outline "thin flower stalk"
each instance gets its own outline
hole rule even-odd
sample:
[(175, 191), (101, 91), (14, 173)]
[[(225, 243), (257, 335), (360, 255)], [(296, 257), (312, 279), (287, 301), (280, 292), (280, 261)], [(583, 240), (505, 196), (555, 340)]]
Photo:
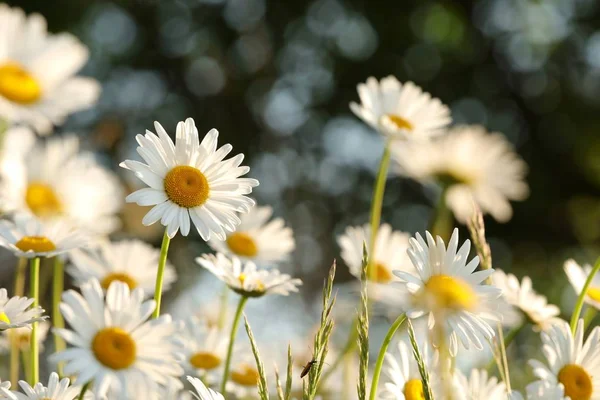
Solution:
[(425, 400), (434, 400), (432, 389), (430, 381), (430, 376), (417, 343), (413, 326), (409, 318), (407, 322), (408, 326), (409, 339), (413, 350), (413, 356), (417, 363), (423, 386), (423, 392)]
[(286, 384), (284, 400), (289, 400), (291, 397), (292, 386), (293, 372), (293, 362), (291, 345), (289, 343), (288, 346), (287, 369)]
[(596, 261), (592, 269), (585, 282), (580, 294), (579, 294), (570, 322), (570, 327), (573, 334), (574, 334), (577, 326), (577, 322), (581, 313), (582, 308), (584, 303), (585, 297), (593, 279), (596, 274), (600, 268), (600, 256)]
[(221, 385), (220, 392), (225, 394), (226, 390), (226, 384), (229, 378), (230, 367), (232, 358), (234, 345), (240, 319), (243, 312), (244, 307), (248, 299), (248, 296), (241, 296), (239, 301), (233, 321), (229, 341), (228, 348)]
[(371, 385), (370, 395), (369, 400), (377, 400), (377, 392), (379, 380), (381, 373), (384, 361), (384, 357), (387, 351), (389, 345), (396, 332), (405, 320), (406, 318), (405, 314), (403, 314), (398, 317), (390, 327), (386, 335), (379, 351), (374, 370)]
[(367, 392), (367, 382), (369, 358), (369, 320), (368, 301), (367, 278), (367, 273), (369, 262), (366, 245), (363, 243), (363, 258), (361, 274), (361, 300), (358, 321), (358, 337), (359, 359), (359, 378), (357, 386), (358, 398), (360, 400), (366, 400)]
[(170, 240), (167, 229), (165, 229), (162, 242), (159, 260), (156, 282), (154, 297), (156, 303), (156, 307), (153, 313), (153, 318), (157, 318), (160, 316), (160, 312), (162, 295), (162, 290), (164, 274), (166, 263)]
[[(30, 366), (31, 370), (30, 383), (32, 386), (39, 382), (39, 350), (37, 336), (38, 326), (38, 322), (32, 322), (32, 329), (30, 341)], [(33, 300), (32, 307), (37, 307), (39, 304), (39, 283), (40, 261), (39, 257), (31, 258), (30, 267), (30, 296)]]
[[(16, 342), (17, 339), (15, 335), (11, 335), (10, 360), (9, 359), (10, 367), (10, 380), (13, 386), (17, 386), (19, 378), (20, 362), (19, 354), (20, 350)], [(25, 287), (25, 280), (27, 265), (27, 259), (23, 257), (20, 257), (15, 271), (14, 286), (14, 296), (23, 296)]]
[[(64, 290), (64, 262), (60, 257), (56, 256), (54, 259), (53, 282), (52, 297), (52, 321), (54, 328), (62, 329), (65, 326), (63, 317), (60, 311), (60, 307), (61, 297)], [(55, 352), (60, 352), (66, 350), (66, 343), (59, 335), (55, 334), (54, 335)], [(63, 363), (59, 363), (57, 367), (59, 376), (63, 377)]]

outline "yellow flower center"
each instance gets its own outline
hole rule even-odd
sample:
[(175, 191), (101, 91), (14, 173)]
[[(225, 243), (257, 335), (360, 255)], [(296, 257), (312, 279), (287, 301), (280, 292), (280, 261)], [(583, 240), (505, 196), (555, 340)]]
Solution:
[(432, 275), (425, 285), (425, 293), (432, 302), (433, 309), (470, 310), (476, 306), (477, 298), (476, 294), (469, 284), (459, 278), (446, 275)]
[(372, 267), (374, 270), (372, 276), (369, 277), (371, 281), (378, 283), (389, 283), (392, 279), (393, 276), (390, 270), (386, 266), (385, 264), (381, 263), (375, 263)]
[(62, 205), (57, 195), (51, 186), (41, 182), (31, 182), (27, 188), (25, 196), (25, 201), (30, 210), (37, 216), (41, 218), (55, 216), (61, 214), (62, 210)]
[(231, 373), (231, 380), (236, 383), (240, 385), (247, 386), (256, 386), (258, 383), (260, 377), (258, 371), (253, 367), (247, 364), (242, 364), (240, 369), (236, 370)]
[(600, 302), (600, 287), (589, 287), (587, 291), (587, 296), (593, 300), (596, 301)]
[(107, 275), (102, 279), (101, 286), (106, 290), (109, 288), (111, 283), (115, 281), (119, 281), (124, 283), (128, 285), (130, 290), (136, 289), (137, 285), (137, 281), (130, 276), (124, 273), (115, 272)]
[(592, 398), (593, 388), (591, 378), (583, 368), (575, 364), (567, 364), (559, 371), (558, 378), (559, 382), (562, 383), (565, 389), (565, 396), (569, 396), (571, 400), (588, 400)]
[(136, 358), (136, 344), (130, 334), (119, 328), (115, 327), (101, 329), (95, 336), (92, 342), (92, 350), (97, 360), (105, 366), (114, 370), (119, 370), (127, 368), (135, 362)]
[(407, 381), (404, 387), (403, 392), (406, 400), (423, 400), (425, 399), (422, 382), (420, 379), (412, 379)]
[(387, 114), (386, 116), (398, 129), (402, 129), (406, 130), (411, 131), (415, 128), (414, 127), (412, 123), (406, 119), (398, 115), (394, 114)]
[(6, 324), (10, 324), (11, 322), (9, 318), (8, 317), (5, 312), (0, 312), (0, 321), (6, 323)]
[(32, 251), (36, 253), (49, 252), (57, 249), (55, 245), (50, 239), (42, 236), (23, 236), (20, 240), (15, 243), (15, 246), (23, 252)]
[(256, 255), (258, 251), (257, 245), (252, 237), (246, 233), (242, 232), (235, 232), (227, 237), (226, 243), (231, 251), (236, 254), (240, 256), (248, 257), (252, 257)]
[(197, 207), (205, 203), (209, 196), (209, 185), (207, 179), (204, 174), (194, 167), (188, 166), (177, 166), (170, 170), (164, 178), (164, 189), (169, 199), (176, 204), (185, 208), (192, 208)]
[(42, 89), (38, 81), (21, 66), (15, 62), (11, 62), (0, 65), (0, 95), (13, 102), (26, 105), (35, 103), (39, 100), (42, 94)]
[(198, 369), (210, 370), (218, 367), (221, 363), (221, 358), (214, 354), (209, 352), (197, 352), (191, 356), (189, 361), (191, 365)]

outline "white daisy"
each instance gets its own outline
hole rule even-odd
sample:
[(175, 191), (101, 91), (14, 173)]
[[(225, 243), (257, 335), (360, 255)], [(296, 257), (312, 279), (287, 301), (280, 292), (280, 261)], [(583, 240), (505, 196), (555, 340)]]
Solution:
[(226, 356), (228, 341), (228, 336), (215, 327), (207, 327), (198, 317), (190, 317), (185, 322), (184, 329), (180, 335), (180, 340), (183, 346), (184, 359), (182, 363), (186, 371), (198, 376), (204, 376), (204, 380), (208, 379), (209, 383), (214, 383), (215, 375), (221, 372), (222, 366)]
[(373, 77), (368, 78), (366, 83), (358, 84), (357, 89), (362, 104), (351, 103), (350, 108), (358, 117), (382, 133), (391, 137), (412, 140), (427, 139), (431, 137), (443, 134), (446, 126), (450, 124), (451, 120), (450, 110), (438, 98), (432, 98), (430, 94), (422, 91), (422, 89), (411, 82), (401, 83), (393, 76), (389, 76), (378, 81)]
[(595, 327), (584, 343), (584, 323), (580, 318), (574, 335), (572, 334), (568, 323), (561, 320), (552, 325), (548, 331), (542, 332), (541, 336), (543, 345), (542, 349), (548, 364), (535, 360), (529, 362), (533, 369), (534, 375), (540, 380), (530, 384), (527, 388), (527, 392), (537, 392), (541, 390), (557, 391), (564, 390), (564, 396), (573, 399), (595, 400), (600, 399), (600, 327)]
[(30, 328), (33, 322), (41, 321), (47, 317), (42, 317), (44, 310), (40, 307), (29, 308), (34, 301), (34, 299), (16, 296), (9, 298), (7, 290), (3, 288), (0, 291), (0, 332), (9, 329), (25, 327)]
[(468, 377), (457, 371), (454, 377), (457, 391), (464, 400), (506, 400), (508, 395), (506, 386), (504, 382), (500, 381), (500, 383), (496, 377), (488, 377), (488, 371), (473, 369)]
[(426, 231), (427, 242), (417, 233), (416, 238), (411, 238), (408, 253), (416, 270), (416, 275), (401, 271), (393, 272), (401, 279), (407, 298), (404, 300), (407, 318), (417, 318), (425, 315), (429, 315), (429, 328), (443, 331), (446, 338), (437, 337), (446, 341), (452, 355), (456, 354), (458, 339), (466, 349), (471, 345), (481, 350), (494, 335), (494, 331), (485, 319), (497, 318), (493, 303), (502, 294), (498, 288), (482, 283), (493, 273), (492, 269), (474, 272), (479, 263), (479, 258), (475, 257), (467, 263), (470, 247), (469, 239), (458, 250), (458, 229), (455, 228), (447, 248), (439, 235), (436, 240)]
[(218, 255), (206, 254), (201, 257), (196, 258), (196, 262), (211, 272), (219, 279), (228, 285), (232, 290), (241, 295), (252, 297), (259, 297), (271, 294), (278, 294), (286, 296), (291, 292), (297, 292), (299, 287), (303, 282), (299, 279), (295, 279), (287, 274), (281, 274), (279, 270), (275, 269), (257, 269), (256, 265), (251, 261), (243, 262), (237, 257), (229, 258), (217, 252)]
[[(260, 399), (257, 388), (259, 381), (260, 375), (256, 365), (255, 360), (252, 355), (247, 352), (243, 352), (243, 356), (239, 357), (237, 361), (233, 361), (232, 364), (229, 379), (226, 385), (226, 389), (227, 393), (233, 393), (236, 399)], [(262, 353), (261, 356), (266, 359)], [(266, 371), (267, 375), (270, 371)], [(270, 380), (268, 376), (266, 380)]]
[(0, 207), (5, 211), (30, 213), (43, 220), (60, 218), (66, 220), (75, 227), (82, 228), (97, 234), (109, 234), (119, 227), (120, 223), (117, 215), (123, 204), (123, 190), (116, 175), (99, 164), (91, 153), (79, 152), (79, 140), (74, 135), (65, 137), (57, 137), (31, 147), (25, 156), (20, 159), (20, 165), (1, 170), (0, 197)]
[[(398, 400), (420, 400), (424, 399), (424, 391), (420, 373), (412, 352), (412, 347), (402, 340), (398, 342), (398, 355), (393, 354), (396, 352), (387, 352), (385, 355), (385, 367), (384, 371), (387, 378), (384, 384), (385, 389), (381, 393), (381, 399)], [(420, 345), (420, 350), (427, 369), (431, 371), (437, 368), (437, 357), (435, 352), (430, 351), (429, 345)], [(430, 374), (431, 383), (433, 383), (436, 375)]]
[(155, 122), (156, 134), (146, 130), (146, 135), (137, 135), (138, 152), (147, 164), (130, 160), (124, 161), (121, 166), (136, 173), (136, 176), (149, 186), (127, 196), (126, 202), (134, 202), (143, 206), (154, 206), (143, 219), (143, 225), (150, 225), (160, 220), (162, 225), (166, 226), (168, 235), (172, 238), (179, 229), (182, 235), (187, 236), (190, 230), (190, 219), (204, 240), (208, 240), (214, 235), (222, 240), (226, 238), (225, 230), (232, 232), (241, 221), (235, 212), (248, 212), (255, 202), (245, 195), (252, 192), (252, 188), (258, 185), (258, 180), (239, 177), (249, 172), (249, 167), (239, 166), (243, 160), (243, 154), (239, 154), (227, 160), (222, 160), (232, 151), (232, 146), (227, 144), (217, 149), (218, 131), (212, 128), (200, 143), (197, 129), (193, 119), (189, 118), (185, 121), (177, 124), (175, 145), (160, 123)]
[[(562, 384), (554, 385), (546, 381), (541, 381), (533, 385), (529, 385), (526, 390), (527, 400), (572, 400), (565, 397), (564, 388)], [(523, 398), (520, 394), (512, 397), (508, 400), (523, 400)]]
[(243, 260), (252, 260), (259, 264), (265, 264), (276, 263), (287, 260), (295, 247), (295, 243), (292, 229), (285, 226), (285, 221), (281, 218), (275, 218), (269, 221), (274, 210), (269, 206), (254, 206), (248, 213), (239, 215), (241, 222), (235, 232), (227, 234), (226, 240), (211, 239), (208, 243), (215, 251), (239, 257)]
[(526, 275), (520, 283), (515, 275), (511, 274), (506, 274), (503, 270), (496, 269), (492, 276), (493, 284), (497, 287), (502, 290), (502, 297), (508, 304), (522, 312), (525, 316), (534, 326), (540, 330), (546, 330), (553, 322), (557, 320), (560, 313), (560, 309), (556, 305), (548, 304), (546, 296), (537, 294), (532, 288), (532, 280)]
[(148, 320), (156, 305), (154, 300), (144, 301), (144, 293), (142, 289), (129, 290), (128, 286), (122, 282), (116, 281), (111, 284), (105, 296), (100, 283), (95, 279), (81, 286), (82, 295), (72, 290), (64, 292), (61, 312), (72, 329), (55, 329), (54, 331), (73, 347), (61, 352), (53, 354), (50, 358), (53, 362), (65, 362), (64, 371), (65, 375), (74, 375), (79, 383), (94, 381), (93, 390), (96, 395), (104, 397), (109, 391), (125, 394), (131, 398), (147, 399), (155, 398), (158, 392), (158, 385), (165, 386), (182, 374), (183, 370), (178, 363), (179, 355), (179, 347), (174, 337), (177, 330), (177, 325), (172, 323), (169, 315), (162, 315), (156, 319)]
[(51, 221), (47, 223), (42, 223), (33, 217), (25, 214), (17, 214), (14, 218), (14, 223), (7, 220), (0, 221), (0, 246), (4, 247), (11, 251), (18, 257), (32, 258), (37, 257), (51, 257), (69, 252), (75, 249), (83, 247), (88, 244), (88, 239), (77, 232), (72, 230), (69, 225), (61, 221)]
[[(114, 280), (126, 283), (131, 290), (138, 288), (142, 288), (147, 299), (154, 294), (156, 277), (160, 252), (159, 250), (139, 240), (123, 240), (118, 242), (103, 241), (94, 251), (81, 250), (72, 252), (70, 256), (71, 265), (67, 268), (67, 272), (73, 277), (77, 285), (81, 285), (94, 278), (100, 281), (102, 287), (106, 290)], [(175, 269), (167, 263), (164, 274), (163, 291), (168, 289), (176, 279)]]
[(224, 397), (220, 394), (206, 387), (200, 379), (188, 376), (187, 379), (194, 387), (196, 393), (191, 392), (194, 397), (199, 400), (224, 400)]
[(0, 4), (0, 116), (14, 123), (24, 123), (32, 126), (42, 134), (50, 133), (53, 126), (61, 124), (69, 114), (90, 107), (97, 99), (101, 89), (98, 82), (92, 79), (74, 76), (88, 60), (88, 49), (73, 35), (66, 33), (55, 35), (47, 33), (46, 19), (38, 14), (27, 15), (19, 8), (11, 8), (4, 4)]
[(490, 213), (497, 221), (506, 222), (512, 217), (512, 209), (509, 200), (523, 200), (527, 197), (529, 190), (524, 178), (527, 171), (527, 164), (515, 153), (511, 144), (500, 133), (488, 133), (482, 126), (470, 125), (451, 128), (448, 134), (434, 141), (425, 143), (406, 143), (392, 147), (394, 158), (398, 165), (398, 173), (425, 183), (438, 183), (444, 187), (445, 201), (459, 221), (466, 222), (473, 214), (473, 200), (484, 213)]
[[(27, 325), (26, 327), (22, 327), (5, 330), (0, 333), (0, 352), (8, 352), (12, 346), (16, 346), (21, 351), (28, 351), (31, 343), (31, 329)], [(46, 321), (38, 323), (37, 330), (38, 349), (42, 352), (44, 347), (43, 345), (48, 333), (50, 327), (50, 323)]]
[[(564, 264), (564, 270), (572, 287), (573, 287), (578, 297), (579, 296), (588, 277), (592, 269), (591, 265), (587, 264), (582, 267), (573, 260), (569, 259)], [(593, 278), (587, 290), (584, 300), (585, 302), (596, 309), (600, 310), (600, 274), (596, 274)]]
[[(406, 233), (398, 231), (393, 231), (389, 224), (382, 224), (378, 230), (375, 242), (374, 254), (370, 256), (374, 271), (371, 278), (370, 296), (375, 299), (383, 300), (395, 296), (396, 290), (388, 283), (399, 280), (392, 272), (398, 270), (414, 273), (414, 269), (407, 253), (408, 246), (410, 236)], [(364, 226), (348, 227), (342, 236), (338, 237), (338, 243), (341, 248), (341, 255), (347, 265), (352, 275), (359, 279), (361, 274), (363, 254), (363, 244), (369, 245), (370, 239), (370, 226), (366, 223)]]
[(64, 378), (60, 381), (58, 374), (52, 371), (49, 378), (48, 385), (46, 388), (42, 383), (36, 383), (33, 387), (24, 381), (18, 381), (24, 394), (16, 392), (9, 393), (7, 390), (4, 394), (11, 394), (15, 400), (74, 400), (78, 398), (82, 388), (78, 386), (70, 386), (70, 382), (69, 378)]
[[(0, 171), (15, 171), (16, 169), (23, 168), (23, 164), (22, 160), (34, 145), (36, 140), (36, 136), (28, 127), (20, 126), (14, 126), (8, 128), (2, 135), (0, 150)], [(0, 125), (0, 133), (3, 128)]]

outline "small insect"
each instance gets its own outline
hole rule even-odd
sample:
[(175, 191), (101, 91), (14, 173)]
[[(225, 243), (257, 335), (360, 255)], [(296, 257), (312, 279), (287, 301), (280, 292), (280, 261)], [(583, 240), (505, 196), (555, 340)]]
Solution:
[(313, 359), (314, 360), (311, 360), (304, 366), (302, 371), (301, 372), (300, 377), (301, 379), (307, 375), (310, 371), (313, 365), (317, 363), (317, 361)]

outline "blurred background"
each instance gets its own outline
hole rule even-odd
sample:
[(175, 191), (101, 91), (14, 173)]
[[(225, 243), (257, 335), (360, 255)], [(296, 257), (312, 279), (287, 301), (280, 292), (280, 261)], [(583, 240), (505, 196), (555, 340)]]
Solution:
[[(392, 74), (402, 81), (414, 81), (451, 107), (455, 123), (477, 123), (505, 134), (530, 166), (528, 180), (532, 193), (526, 202), (514, 203), (515, 217), (505, 225), (486, 218), (495, 266), (533, 279), (535, 288), (568, 311), (575, 297), (561, 269), (568, 256), (584, 263), (596, 259), (600, 238), (600, 4), (593, 0), (372, 1), (344, 0), (287, 1), (249, 0), (123, 0), (119, 1), (21, 0), (8, 3), (46, 16), (51, 32), (71, 31), (91, 49), (91, 60), (82, 73), (100, 79), (104, 89), (97, 107), (72, 116), (60, 131), (80, 134), (86, 147), (95, 149), (106, 164), (115, 167), (124, 158), (135, 158), (135, 136), (159, 121), (173, 134), (176, 122), (193, 116), (201, 133), (215, 127), (221, 132), (220, 143), (230, 142), (236, 151), (245, 153), (253, 176), (262, 183), (253, 193), (260, 204), (268, 204), (293, 227), (298, 248), (288, 270), (305, 280), (304, 300), (312, 297), (310, 289), (318, 290), (332, 260), (340, 254), (335, 239), (346, 227), (367, 222), (374, 175), (384, 144), (379, 136), (350, 113), (348, 103), (357, 100), (356, 84), (371, 76), (379, 78)], [(382, 218), (396, 229), (413, 233), (426, 230), (436, 194), (409, 180), (389, 178)], [(192, 258), (209, 249), (197, 235), (186, 239), (177, 236), (170, 256), (182, 275), (201, 276)], [(156, 244), (160, 242), (161, 227), (143, 228), (139, 225), (144, 211), (136, 205), (125, 208), (123, 236), (139, 235)], [(186, 289), (194, 279), (181, 279), (170, 297)], [(134, 175), (119, 171), (125, 183), (134, 189)], [(339, 280), (352, 280), (340, 259)]]

